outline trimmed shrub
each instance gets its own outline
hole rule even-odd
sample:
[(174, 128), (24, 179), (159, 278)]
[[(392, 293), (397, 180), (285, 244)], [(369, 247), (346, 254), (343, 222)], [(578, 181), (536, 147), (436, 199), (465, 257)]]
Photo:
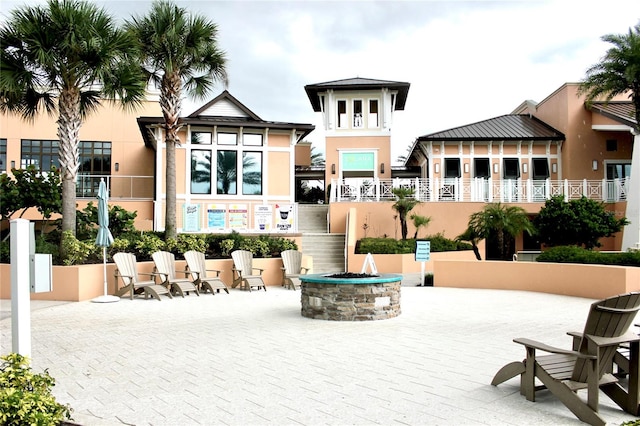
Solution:
[(569, 263), (592, 264), (615, 265), (622, 266), (632, 266), (636, 267), (640, 266), (640, 252), (605, 253), (596, 251), (589, 250), (576, 246), (557, 246), (544, 251), (535, 259), (539, 262)]
[[(409, 254), (415, 252), (416, 239), (398, 240), (387, 238), (363, 238), (356, 243), (355, 253), (360, 254), (365, 254), (369, 253), (376, 254)], [(471, 245), (465, 242), (460, 242), (446, 238), (440, 233), (433, 235), (418, 240), (427, 240), (431, 242), (430, 247), (431, 252), (444, 252), (449, 251), (472, 250)]]
[(2, 363), (0, 367), (0, 425), (40, 425), (44, 426), (57, 425), (71, 418), (71, 407), (58, 403), (50, 390), (55, 384), (55, 380), (49, 375), (47, 370), (40, 374), (34, 374), (30, 368), (28, 358), (16, 353), (12, 353), (1, 357)]

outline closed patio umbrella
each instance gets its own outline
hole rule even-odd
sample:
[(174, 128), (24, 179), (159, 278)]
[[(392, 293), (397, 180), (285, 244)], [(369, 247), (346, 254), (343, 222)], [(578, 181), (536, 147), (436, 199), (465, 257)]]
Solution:
[(120, 301), (119, 297), (107, 294), (106, 252), (106, 250), (113, 242), (113, 237), (109, 229), (108, 196), (106, 186), (104, 179), (101, 179), (98, 192), (98, 231), (95, 244), (98, 246), (103, 248), (103, 263), (104, 285), (104, 294), (96, 298), (92, 299), (92, 302), (104, 303)]

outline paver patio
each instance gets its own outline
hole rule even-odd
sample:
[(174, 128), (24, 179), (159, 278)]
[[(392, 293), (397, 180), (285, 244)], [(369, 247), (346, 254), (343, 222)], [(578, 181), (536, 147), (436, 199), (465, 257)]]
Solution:
[[(494, 373), (505, 363), (523, 358), (525, 349), (511, 341), (515, 337), (528, 337), (569, 348), (571, 343), (565, 331), (581, 331), (591, 299), (513, 291), (402, 287), (402, 315), (393, 319), (369, 322), (335, 322), (307, 319), (300, 316), (300, 292), (271, 287), (265, 292), (245, 292), (233, 289), (230, 294), (191, 296), (169, 300), (125, 299), (113, 304), (32, 302), (32, 362), (37, 373), (46, 367), (57, 382), (54, 392), (59, 402), (71, 404), (76, 422), (86, 425), (377, 425), (482, 425), (583, 424), (548, 392), (539, 393), (536, 404), (519, 395), (517, 378), (495, 388), (489, 385)], [(5, 354), (11, 351), (10, 300), (2, 300), (0, 353)], [(634, 419), (601, 393), (602, 415), (613, 425)]]

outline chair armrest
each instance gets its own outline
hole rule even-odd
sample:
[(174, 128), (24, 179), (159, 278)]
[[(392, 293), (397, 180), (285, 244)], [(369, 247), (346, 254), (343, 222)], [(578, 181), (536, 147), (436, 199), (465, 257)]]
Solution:
[(216, 272), (217, 276), (219, 276), (222, 271), (221, 270), (213, 269), (206, 269), (207, 272)]
[(301, 267), (301, 273), (306, 274), (307, 274), (310, 269), (311, 268), (305, 267)]
[(593, 355), (584, 354), (576, 351), (562, 349), (555, 347), (533, 340), (525, 338), (519, 338), (512, 340), (516, 343), (521, 344), (528, 348), (531, 348), (544, 351), (545, 352), (557, 354), (572, 355), (580, 358), (587, 359), (596, 359), (597, 357)]
[(262, 275), (262, 274), (264, 270), (265, 269), (253, 267), (252, 269), (255, 271), (255, 270), (259, 271), (259, 274)]
[(593, 342), (599, 346), (616, 346), (620, 344), (625, 343), (640, 341), (640, 336), (632, 332), (628, 332), (623, 335), (618, 337), (603, 337), (588, 335), (588, 334), (584, 337)]
[(138, 275), (143, 275), (151, 277), (154, 277), (159, 274), (155, 273), (138, 273)]

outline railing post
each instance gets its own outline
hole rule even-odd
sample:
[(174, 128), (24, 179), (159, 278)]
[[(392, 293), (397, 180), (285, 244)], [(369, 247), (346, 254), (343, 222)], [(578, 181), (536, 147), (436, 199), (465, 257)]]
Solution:
[(544, 198), (546, 199), (550, 199), (551, 189), (551, 185), (550, 178), (546, 178), (545, 181), (545, 194)]
[(564, 197), (564, 201), (567, 202), (569, 201), (569, 189), (568, 180), (566, 179), (564, 179), (563, 189)]
[(583, 179), (582, 196), (587, 196), (588, 199), (588, 190), (587, 179)]

